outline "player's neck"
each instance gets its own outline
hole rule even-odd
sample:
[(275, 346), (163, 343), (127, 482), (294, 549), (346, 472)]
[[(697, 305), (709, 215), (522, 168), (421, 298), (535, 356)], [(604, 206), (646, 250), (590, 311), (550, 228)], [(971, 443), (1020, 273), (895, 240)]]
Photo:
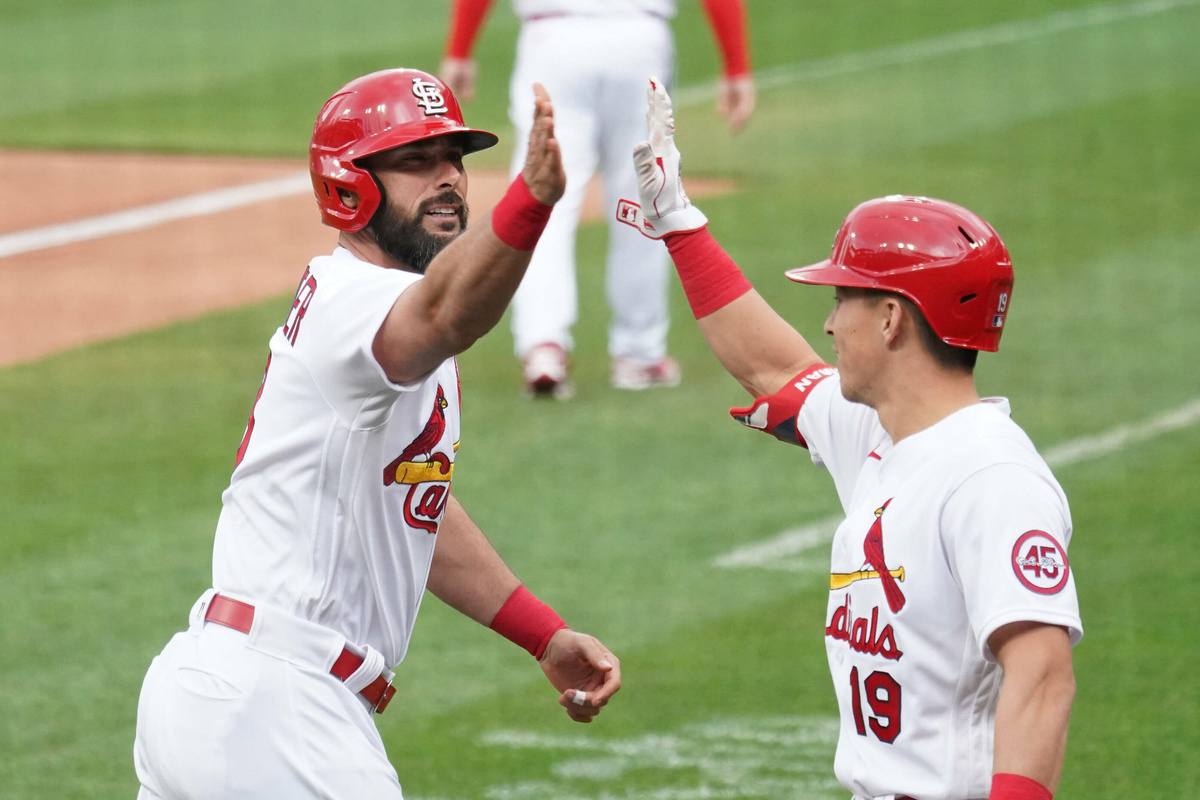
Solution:
[(895, 443), (930, 427), (963, 408), (980, 402), (972, 372), (945, 369), (928, 359), (917, 359), (907, 363), (898, 364), (877, 401), (871, 403), (878, 413), (881, 424)]
[(362, 261), (386, 268), (414, 272), (409, 266), (393, 258), (380, 248), (372, 234), (365, 230), (354, 232), (340, 232), (338, 243), (357, 258)]

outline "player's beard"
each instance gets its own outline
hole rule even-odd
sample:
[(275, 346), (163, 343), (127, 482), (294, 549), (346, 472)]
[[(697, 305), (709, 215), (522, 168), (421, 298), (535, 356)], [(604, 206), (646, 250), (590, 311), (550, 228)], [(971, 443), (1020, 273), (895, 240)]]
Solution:
[[(469, 210), (465, 199), (452, 192), (445, 192), (422, 203), (414, 217), (405, 217), (390, 205), (385, 194), (381, 199), (381, 204), (369, 223), (369, 227), (377, 244), (387, 255), (416, 272), (423, 274), (435, 256), (465, 230)], [(425, 215), (430, 208), (437, 205), (455, 205), (459, 231), (451, 236), (441, 236), (430, 233), (424, 228)]]

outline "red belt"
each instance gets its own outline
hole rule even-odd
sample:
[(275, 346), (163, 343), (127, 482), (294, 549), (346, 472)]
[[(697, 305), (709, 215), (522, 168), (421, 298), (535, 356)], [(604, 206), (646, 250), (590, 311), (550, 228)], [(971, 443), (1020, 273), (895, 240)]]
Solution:
[[(212, 597), (204, 619), (248, 634), (253, 623), (255, 608), (251, 605), (217, 594)], [(382, 714), (397, 690), (381, 675), (370, 684), (361, 690), (360, 694), (371, 703), (372, 711)], [(363, 659), (345, 647), (332, 666), (330, 672), (344, 682), (363, 664)]]

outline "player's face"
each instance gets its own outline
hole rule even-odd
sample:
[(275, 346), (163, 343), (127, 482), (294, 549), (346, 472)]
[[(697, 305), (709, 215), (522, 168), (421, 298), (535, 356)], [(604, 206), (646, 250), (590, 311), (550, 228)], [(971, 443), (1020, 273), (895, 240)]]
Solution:
[(402, 146), (373, 156), (363, 164), (371, 171), (380, 185), (384, 201), (370, 222), (370, 228), (381, 248), (390, 256), (418, 272), (423, 272), (436, 254), (465, 229), (469, 212), (466, 201), (467, 179), (462, 163), (463, 149), (456, 137), (445, 136)]
[(849, 400), (871, 405), (873, 378), (881, 372), (882, 359), (886, 354), (878, 329), (880, 299), (858, 290), (836, 287), (834, 306), (825, 323), (825, 332), (833, 338), (833, 349), (838, 357), (836, 363), (840, 376), (843, 395)]

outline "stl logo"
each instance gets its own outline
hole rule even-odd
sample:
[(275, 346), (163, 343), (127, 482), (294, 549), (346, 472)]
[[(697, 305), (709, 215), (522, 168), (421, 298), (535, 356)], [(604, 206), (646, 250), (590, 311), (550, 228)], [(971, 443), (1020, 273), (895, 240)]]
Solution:
[(1044, 595), (1051, 595), (1060, 592), (1066, 585), (1069, 575), (1069, 567), (1065, 549), (1048, 533), (1038, 530), (1030, 530), (1019, 537), (1012, 550), (1012, 564), (1015, 575), (1024, 586), (1033, 592)]
[(414, 96), (418, 98), (417, 104), (422, 107), (426, 116), (441, 115), (448, 113), (444, 96), (437, 84), (418, 78), (414, 78), (412, 90)]

